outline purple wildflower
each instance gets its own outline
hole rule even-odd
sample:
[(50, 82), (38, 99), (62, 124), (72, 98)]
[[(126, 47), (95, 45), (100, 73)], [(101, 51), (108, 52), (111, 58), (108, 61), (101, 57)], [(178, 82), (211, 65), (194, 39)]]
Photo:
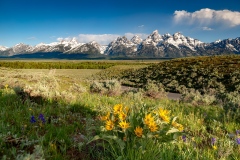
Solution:
[(186, 137), (187, 139), (186, 135), (182, 135), (182, 138), (183, 142), (186, 142)]
[(240, 131), (240, 130), (236, 130), (236, 134), (239, 135)]
[(36, 123), (36, 120), (34, 116), (31, 116), (30, 122), (32, 123)]
[(240, 138), (237, 138), (236, 141), (239, 146), (240, 144)]
[(46, 121), (43, 114), (40, 114), (38, 118), (43, 122), (41, 123), (45, 123)]
[(212, 137), (214, 138), (211, 138), (211, 145), (214, 145), (216, 141), (216, 138)]

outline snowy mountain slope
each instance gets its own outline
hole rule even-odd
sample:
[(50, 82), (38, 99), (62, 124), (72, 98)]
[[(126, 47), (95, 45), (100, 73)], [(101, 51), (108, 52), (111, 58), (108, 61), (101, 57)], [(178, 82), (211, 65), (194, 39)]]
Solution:
[(2, 46), (0, 46), (0, 51), (4, 51), (8, 49), (8, 47)]
[(193, 38), (187, 37), (178, 32), (172, 35), (168, 33), (166, 34), (160, 35), (156, 29), (146, 39), (142, 40), (140, 37), (136, 35), (129, 41), (125, 36), (119, 37), (107, 45), (101, 45), (94, 41), (87, 43), (79, 43), (76, 38), (68, 39), (63, 40), (58, 42), (53, 42), (49, 44), (41, 43), (35, 46), (31, 46), (21, 43), (9, 48), (0, 45), (0, 56), (9, 56), (21, 54), (44, 53), (59, 52), (69, 54), (81, 53), (88, 54), (104, 54), (112, 56), (125, 56), (134, 57), (138, 56), (151, 57), (180, 57), (202, 55), (215, 55), (225, 53), (233, 53), (240, 54), (240, 38), (220, 40), (210, 43), (205, 43)]
[[(123, 37), (119, 37), (115, 40), (110, 43), (107, 47), (104, 53), (108, 55), (113, 55), (117, 56), (121, 55), (130, 56), (133, 54), (134, 56), (134, 54), (137, 50), (138, 44), (134, 43), (134, 38), (133, 41), (128, 40), (124, 35)], [(141, 39), (137, 39), (137, 37), (136, 36), (135, 40), (137, 41)]]
[[(156, 29), (144, 40), (136, 41), (136, 36), (130, 41), (134, 43), (134, 45), (129, 42), (126, 37), (124, 38), (118, 39), (110, 43), (105, 53), (109, 55), (118, 55), (124, 51), (124, 55), (136, 56), (153, 57), (181, 57), (190, 56), (209, 55), (213, 55), (225, 53), (240, 53), (240, 45), (239, 38), (234, 39), (230, 40), (225, 40), (212, 43), (205, 43), (193, 38), (187, 37), (178, 32), (172, 35), (168, 34), (160, 35)], [(129, 49), (130, 47), (134, 47), (133, 50)]]

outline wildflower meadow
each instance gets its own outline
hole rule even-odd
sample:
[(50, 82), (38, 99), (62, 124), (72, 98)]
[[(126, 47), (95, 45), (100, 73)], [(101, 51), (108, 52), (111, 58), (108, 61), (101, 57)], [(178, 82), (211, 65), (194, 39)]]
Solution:
[[(239, 108), (240, 100), (237, 80), (235, 80), (234, 87), (221, 92), (222, 88), (204, 88), (204, 91), (197, 88), (190, 88), (186, 86), (175, 86), (174, 88), (182, 91), (175, 94), (182, 94), (179, 99), (169, 99), (167, 90), (172, 87), (172, 83), (165, 87), (166, 81), (158, 82), (157, 78), (148, 81), (142, 86), (143, 81), (137, 77), (131, 77), (141, 85), (126, 85), (127, 79), (103, 79), (103, 74), (106, 78), (110, 72), (112, 76), (111, 66), (109, 68), (91, 72), (88, 68), (88, 77), (80, 78), (86, 71), (77, 70), (72, 74), (65, 74), (68, 72), (59, 69), (42, 73), (35, 69), (31, 70), (4, 68), (0, 69), (0, 113), (0, 159), (18, 159), (22, 160), (31, 159), (49, 159), (64, 160), (68, 159), (125, 160), (143, 160), (174, 159), (178, 160), (195, 159), (206, 160), (224, 159), (235, 160), (240, 159), (240, 112)], [(131, 65), (123, 66), (119, 64), (120, 70), (116, 69), (118, 65), (114, 63), (113, 70), (120, 77), (125, 74), (134, 75), (136, 71), (143, 70), (138, 65), (135, 70)], [(173, 63), (176, 61), (169, 61), (166, 63)], [(151, 66), (152, 64), (143, 64)], [(97, 79), (98, 75), (102, 77)]]

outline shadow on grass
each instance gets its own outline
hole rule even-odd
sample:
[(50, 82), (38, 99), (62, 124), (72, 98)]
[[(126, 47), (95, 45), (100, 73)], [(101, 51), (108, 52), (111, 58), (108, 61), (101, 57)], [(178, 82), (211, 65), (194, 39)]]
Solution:
[[(61, 101), (50, 101), (41, 96), (32, 96), (21, 88), (7, 90), (0, 90), (0, 103), (1, 107), (0, 114), (6, 113), (11, 116), (10, 118), (2, 117), (0, 122), (7, 125), (1, 126), (1, 132), (0, 148), (2, 148), (2, 152), (0, 153), (0, 157), (8, 156), (6, 158), (15, 159), (19, 155), (24, 153), (34, 155), (34, 149), (37, 144), (42, 146), (44, 153), (44, 158), (49, 159), (62, 157), (59, 159), (99, 159), (95, 157), (95, 153), (102, 152), (101, 148), (97, 146), (96, 142), (87, 144), (88, 140), (97, 134), (98, 122), (96, 118), (98, 113), (90, 108), (92, 107), (87, 107), (83, 104), (79, 103), (73, 104), (68, 104)], [(41, 113), (46, 121), (44, 122), (39, 118)], [(31, 117), (34, 116), (36, 122), (31, 122)], [(80, 150), (78, 147), (82, 142), (84, 144)], [(10, 122), (14, 119), (14, 123)]]

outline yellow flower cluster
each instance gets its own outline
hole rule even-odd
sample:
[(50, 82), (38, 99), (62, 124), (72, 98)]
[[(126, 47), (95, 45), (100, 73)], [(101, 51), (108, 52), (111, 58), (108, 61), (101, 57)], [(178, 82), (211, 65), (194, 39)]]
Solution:
[(142, 137), (143, 131), (143, 129), (139, 126), (135, 128), (134, 133), (135, 133), (137, 137)]
[(113, 107), (114, 113), (115, 115), (121, 112), (123, 107), (123, 105), (122, 104), (118, 104)]
[[(168, 110), (160, 108), (156, 110), (153, 112), (140, 112), (136, 110), (131, 110), (131, 114), (129, 114), (129, 108), (121, 104), (117, 104), (113, 107), (111, 112), (107, 112), (106, 115), (100, 117), (101, 120), (104, 121), (105, 125), (104, 127), (107, 131), (111, 131), (124, 133), (124, 137), (122, 137), (124, 141), (127, 141), (128, 137), (128, 136), (133, 135), (140, 138), (145, 136), (144, 135), (145, 131), (147, 136), (148, 135), (153, 135), (153, 137), (157, 137), (162, 136), (157, 134), (161, 132), (160, 128), (161, 129), (165, 129), (171, 126), (175, 128), (179, 131), (183, 131), (183, 125), (180, 124), (176, 122), (175, 121), (176, 118), (171, 118), (170, 115), (171, 110)], [(134, 130), (128, 128), (132, 127)], [(136, 118), (137, 117), (137, 119), (133, 119), (131, 118)], [(144, 115), (144, 117), (141, 116)], [(137, 114), (136, 116), (134, 115)], [(164, 122), (166, 123), (161, 123)]]
[(130, 124), (125, 121), (121, 121), (119, 124), (120, 128), (123, 128), (121, 129), (125, 130), (130, 127)]
[(113, 121), (109, 120), (106, 121), (106, 127), (105, 125), (106, 130), (110, 130), (108, 131), (113, 130), (114, 126), (114, 125)]
[(110, 112), (109, 112), (104, 116), (102, 116), (100, 117), (102, 121), (106, 121), (109, 120), (110, 114)]
[(150, 130), (152, 132), (158, 131), (157, 130), (158, 128), (156, 123), (154, 119), (151, 114), (152, 113), (148, 114), (147, 114), (144, 119), (144, 122)]
[(161, 108), (160, 108), (158, 113), (159, 113), (160, 118), (164, 121), (168, 123), (169, 123), (170, 119), (170, 117), (169, 119), (170, 111), (169, 110), (165, 110)]
[(130, 127), (130, 123), (127, 123), (126, 120), (129, 109), (128, 107), (123, 107), (123, 105), (121, 104), (116, 104), (113, 108), (113, 113), (112, 117), (109, 111), (105, 116), (101, 116), (100, 118), (102, 121), (106, 121), (105, 129), (109, 131), (114, 129), (114, 123), (117, 122), (119, 127), (123, 130), (125, 131), (126, 129)]

